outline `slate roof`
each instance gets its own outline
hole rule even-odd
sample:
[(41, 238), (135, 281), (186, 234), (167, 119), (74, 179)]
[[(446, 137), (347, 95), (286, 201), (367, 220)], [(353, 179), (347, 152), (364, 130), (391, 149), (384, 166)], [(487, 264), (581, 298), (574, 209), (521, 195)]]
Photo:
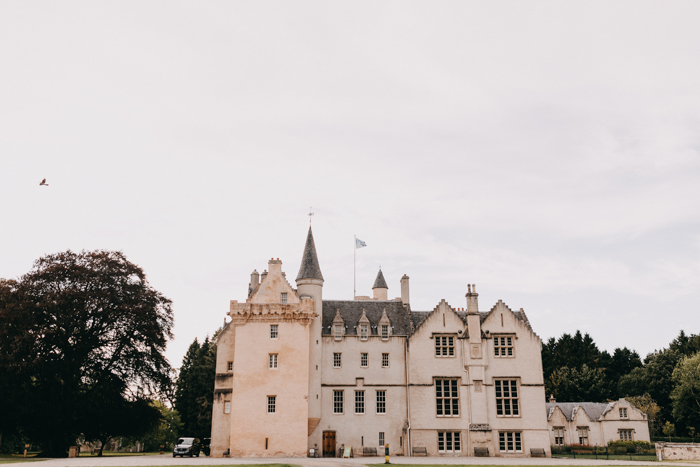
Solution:
[(371, 335), (378, 335), (378, 324), (385, 309), (392, 326), (392, 335), (408, 336), (411, 332), (411, 326), (409, 315), (401, 301), (351, 300), (323, 300), (322, 309), (322, 335), (331, 335), (331, 326), (337, 311), (339, 311), (346, 325), (345, 335), (358, 335), (357, 325), (364, 309), (370, 322), (371, 330)]
[(323, 280), (316, 251), (311, 227), (310, 226), (308, 233), (306, 242), (302, 258), (299, 272), (296, 278), (296, 280), (311, 278)]
[(579, 407), (584, 410), (588, 417), (593, 421), (600, 420), (601, 416), (610, 408), (612, 408), (613, 403), (603, 403), (581, 402), (556, 402), (552, 403), (546, 403), (547, 417), (549, 418), (555, 407), (559, 407), (568, 422), (573, 420), (573, 412), (575, 408)]
[(385, 280), (382, 272), (380, 268), (377, 276), (373, 286), (372, 289), (379, 288), (383, 288), (388, 289), (388, 286)]

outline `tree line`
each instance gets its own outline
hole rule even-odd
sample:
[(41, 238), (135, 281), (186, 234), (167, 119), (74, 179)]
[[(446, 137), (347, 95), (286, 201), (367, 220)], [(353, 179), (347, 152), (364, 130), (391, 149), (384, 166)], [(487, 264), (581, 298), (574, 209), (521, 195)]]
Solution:
[(642, 360), (637, 352), (626, 347), (616, 348), (612, 354), (599, 349), (589, 334), (578, 331), (573, 335), (563, 334), (559, 339), (551, 338), (542, 346), (542, 359), (546, 393), (548, 398), (553, 395), (558, 402), (604, 402), (624, 397), (648, 415), (652, 436), (674, 432), (680, 436), (693, 436), (700, 422), (700, 335), (688, 335), (683, 331), (665, 348), (650, 353)]

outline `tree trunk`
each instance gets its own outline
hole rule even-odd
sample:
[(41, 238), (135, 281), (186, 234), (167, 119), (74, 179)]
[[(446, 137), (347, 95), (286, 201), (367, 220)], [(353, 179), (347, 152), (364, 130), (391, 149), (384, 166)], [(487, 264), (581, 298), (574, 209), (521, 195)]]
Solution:
[(103, 455), (103, 451), (106, 445), (109, 441), (111, 438), (107, 437), (104, 441), (101, 441), (101, 445), (97, 456), (100, 457), (104, 456)]

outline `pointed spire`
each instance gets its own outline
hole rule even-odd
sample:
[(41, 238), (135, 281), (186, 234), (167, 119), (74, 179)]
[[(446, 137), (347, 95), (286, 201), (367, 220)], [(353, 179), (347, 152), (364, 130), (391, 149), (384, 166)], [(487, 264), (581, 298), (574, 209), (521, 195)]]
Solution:
[(382, 272), (380, 268), (377, 276), (373, 286), (372, 289), (381, 288), (388, 289), (388, 286), (385, 280)]
[(311, 227), (310, 226), (308, 233), (299, 272), (296, 278), (297, 282), (301, 279), (318, 279), (323, 280), (323, 277), (320, 268), (317, 256)]

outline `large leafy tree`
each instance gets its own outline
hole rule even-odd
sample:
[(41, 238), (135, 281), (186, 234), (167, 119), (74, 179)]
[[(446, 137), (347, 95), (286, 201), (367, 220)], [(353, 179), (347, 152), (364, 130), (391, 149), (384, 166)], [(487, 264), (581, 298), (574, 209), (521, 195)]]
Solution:
[(673, 415), (676, 421), (683, 426), (686, 431), (688, 427), (700, 426), (700, 353), (696, 353), (695, 355), (683, 358), (678, 364), (674, 370), (672, 376), (675, 387), (672, 392), (671, 396), (673, 407)]
[(211, 423), (215, 374), (216, 356), (216, 345), (207, 337), (201, 345), (196, 338), (192, 343), (185, 356), (176, 382), (175, 397), (175, 409), (179, 412), (182, 423), (182, 436), (193, 436), (202, 438), (211, 436)]
[(80, 434), (97, 439), (146, 429), (160, 418), (160, 412), (146, 401), (171, 390), (170, 366), (163, 354), (170, 338), (173, 319), (170, 300), (150, 286), (142, 269), (127, 260), (121, 252), (95, 251), (76, 253), (68, 251), (43, 257), (36, 261), (32, 270), (17, 280), (0, 282), (0, 375), (0, 411), (0, 430), (19, 431), (42, 445), (45, 455), (62, 457)]

